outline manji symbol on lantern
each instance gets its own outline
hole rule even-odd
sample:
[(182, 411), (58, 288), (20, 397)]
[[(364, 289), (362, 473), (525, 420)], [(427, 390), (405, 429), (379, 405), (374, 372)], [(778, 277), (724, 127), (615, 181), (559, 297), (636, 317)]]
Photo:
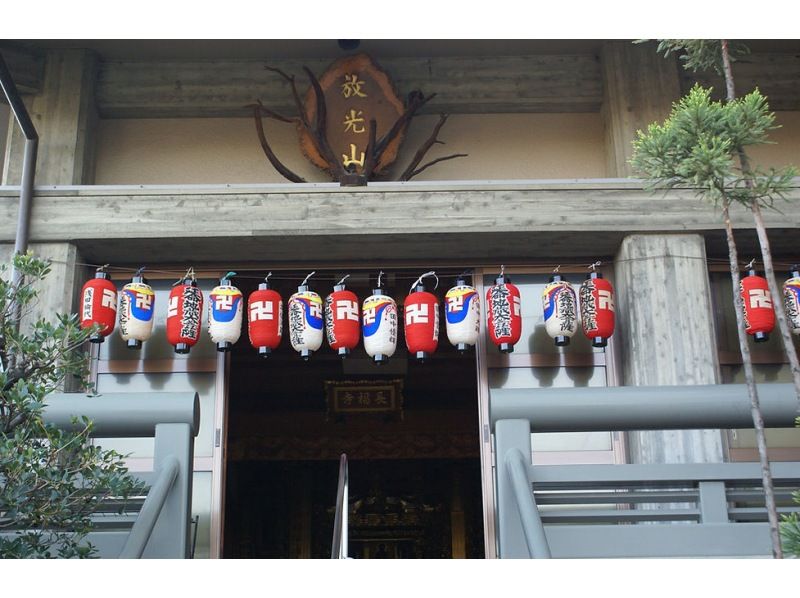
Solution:
[(201, 329), (203, 306), (203, 293), (197, 286), (194, 269), (190, 268), (184, 276), (176, 282), (170, 293), (166, 323), (167, 340), (173, 347), (176, 354), (188, 354), (190, 350), (199, 340)]
[(212, 290), (209, 296), (209, 325), (208, 329), (212, 342), (216, 343), (218, 352), (229, 352), (233, 344), (237, 342), (241, 334), (243, 303), (243, 295), (239, 289), (233, 286), (230, 279), (235, 276), (236, 272), (229, 272), (220, 279), (220, 284)]
[(278, 292), (270, 288), (268, 280), (273, 273), (269, 272), (264, 282), (260, 283), (258, 289), (249, 295), (248, 304), (248, 334), (251, 345), (257, 350), (259, 355), (266, 358), (279, 346), (282, 337), (283, 319), (283, 309), (282, 298)]
[(582, 284), (579, 292), (582, 329), (586, 337), (590, 339), (593, 347), (605, 347), (609, 338), (613, 333), (615, 325), (615, 310), (613, 292), (613, 288), (610, 282), (603, 278), (601, 273), (596, 271), (596, 267), (600, 265), (600, 262), (595, 262), (589, 266), (592, 270)]
[(752, 260), (748, 266), (748, 274), (740, 280), (740, 294), (743, 305), (743, 314), (746, 333), (752, 336), (755, 342), (764, 342), (768, 340), (769, 334), (773, 329), (775, 324), (775, 317), (772, 300), (766, 279), (758, 275), (752, 267)]
[(142, 274), (145, 268), (143, 267), (136, 272), (131, 281), (123, 287), (120, 298), (119, 317), (120, 335), (130, 349), (141, 349), (142, 343), (151, 337), (154, 322), (155, 300), (155, 293)]
[(89, 340), (94, 343), (100, 343), (104, 342), (105, 337), (110, 335), (114, 330), (117, 312), (117, 290), (105, 269), (107, 265), (97, 269), (94, 278), (87, 281), (83, 287), (81, 295), (81, 328), (85, 329), (97, 324), (101, 328), (91, 335)]
[(577, 299), (575, 291), (571, 284), (558, 273), (557, 268), (542, 292), (543, 311), (546, 331), (551, 338), (553, 338), (556, 346), (565, 346), (570, 344), (570, 338), (576, 333), (578, 324)]
[(373, 289), (373, 294), (363, 301), (362, 308), (362, 321), (365, 352), (378, 364), (386, 363), (396, 350), (398, 326), (397, 313), (397, 306), (394, 300), (383, 292), (381, 288), (381, 279), (383, 275), (382, 270), (378, 277), (377, 288)]
[(353, 292), (346, 289), (344, 282), (350, 275), (346, 275), (334, 287), (334, 291), (325, 298), (325, 327), (327, 340), (331, 348), (335, 350), (341, 358), (346, 358), (357, 345), (360, 337), (360, 319), (358, 298)]
[(475, 288), (467, 284), (464, 277), (460, 276), (456, 279), (455, 286), (448, 290), (445, 296), (445, 310), (446, 330), (449, 342), (461, 353), (465, 353), (470, 346), (474, 346), (478, 339), (480, 324), (480, 299)]
[(316, 293), (309, 290), (308, 281), (316, 272), (312, 272), (304, 280), (298, 288), (296, 293), (291, 296), (288, 305), (289, 331), (289, 339), (294, 350), (299, 352), (304, 361), (309, 359), (313, 353), (319, 349), (322, 343), (323, 331), (323, 306), (321, 297)]
[(434, 288), (438, 287), (438, 278), (434, 272), (430, 271), (420, 276), (411, 286), (410, 293), (404, 301), (404, 321), (405, 338), (408, 351), (421, 363), (437, 350), (439, 333), (439, 305), (437, 297), (426, 290), (423, 279), (431, 276), (436, 278), (436, 284)]
[(800, 266), (794, 264), (792, 267), (791, 278), (785, 281), (783, 286), (784, 302), (786, 312), (790, 328), (793, 334), (800, 335)]
[(487, 291), (487, 325), (492, 342), (504, 353), (511, 353), (521, 336), (522, 321), (521, 314), (521, 300), (519, 290), (504, 273), (504, 266), (501, 266), (501, 274), (495, 279), (495, 283)]

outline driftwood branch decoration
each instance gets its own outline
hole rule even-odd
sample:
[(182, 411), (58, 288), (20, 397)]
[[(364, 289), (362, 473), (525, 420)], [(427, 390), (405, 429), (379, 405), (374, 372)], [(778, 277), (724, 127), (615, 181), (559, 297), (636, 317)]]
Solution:
[(440, 119), (429, 138), (423, 144), (417, 152), (409, 165), (405, 170), (400, 177), (399, 181), (407, 181), (418, 174), (437, 163), (461, 157), (467, 157), (469, 154), (454, 154), (438, 158), (429, 162), (418, 168), (417, 167), (426, 154), (434, 144), (439, 144), (444, 145), (444, 143), (438, 139), (438, 135), (449, 116), (445, 114), (441, 114)]
[[(293, 182), (306, 182), (303, 178), (293, 172), (278, 159), (267, 140), (262, 121), (263, 117), (295, 125), (300, 135), (303, 151), (314, 164), (327, 172), (334, 181), (350, 185), (365, 185), (367, 181), (383, 174), (394, 160), (412, 119), (436, 94), (425, 96), (419, 89), (409, 93), (404, 104), (398, 97), (387, 75), (365, 54), (340, 59), (329, 68), (320, 80), (306, 66), (302, 67), (311, 85), (304, 102), (297, 88), (295, 76), (271, 65), (264, 68), (281, 77), (290, 87), (297, 115), (288, 117), (266, 107), (259, 101), (248, 106), (253, 111), (259, 142), (269, 162), (283, 176)], [(437, 163), (468, 155), (452, 154), (418, 165), (434, 144), (444, 144), (437, 137), (448, 117), (442, 114), (432, 133), (419, 149), (399, 180), (406, 181)], [(341, 152), (333, 151), (334, 144)]]

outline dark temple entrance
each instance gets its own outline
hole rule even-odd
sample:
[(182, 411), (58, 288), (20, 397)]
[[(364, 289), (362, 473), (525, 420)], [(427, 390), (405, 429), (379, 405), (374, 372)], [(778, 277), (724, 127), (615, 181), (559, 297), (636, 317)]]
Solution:
[[(438, 352), (423, 365), (408, 359), (401, 325), (397, 351), (385, 367), (372, 364), (361, 345), (343, 362), (325, 345), (306, 363), (291, 349), (285, 329), (281, 346), (267, 361), (258, 357), (244, 334), (232, 351), (230, 367), (223, 555), (228, 558), (326, 558), (330, 557), (339, 454), (348, 454), (350, 473), (349, 555), (354, 558), (483, 558), (484, 550), (479, 453), (477, 382), (474, 351), (462, 356), (449, 345), (442, 322)], [(385, 291), (397, 301), (402, 315), (402, 301), (418, 272), (394, 272), (385, 281)], [(286, 302), (306, 273), (296, 273), (270, 279)], [(339, 273), (318, 273), (312, 280), (312, 288), (325, 299)], [(346, 282), (362, 302), (370, 293), (375, 281), (353, 276)], [(246, 296), (257, 287), (257, 280), (235, 280)], [(442, 302), (452, 277), (444, 276), (435, 293)], [(396, 391), (393, 410), (383, 399)], [(361, 387), (370, 388), (370, 395), (360, 395)], [(334, 401), (331, 392), (338, 387), (339, 399)], [(357, 409), (360, 398), (366, 409)]]

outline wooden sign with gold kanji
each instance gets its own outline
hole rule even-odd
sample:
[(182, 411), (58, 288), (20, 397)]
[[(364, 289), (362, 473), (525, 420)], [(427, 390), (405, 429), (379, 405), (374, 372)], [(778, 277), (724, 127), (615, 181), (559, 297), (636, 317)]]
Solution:
[[(404, 112), (405, 108), (387, 74), (368, 55), (361, 54), (340, 59), (333, 63), (318, 80), (324, 95), (326, 107), (326, 135), (331, 148), (343, 167), (351, 167), (360, 175), (364, 169), (369, 138), (369, 119), (376, 120), (376, 135), (378, 139), (384, 136)], [(317, 140), (311, 136), (306, 128), (298, 127), (303, 153), (317, 166), (328, 171), (329, 166), (319, 149)], [(395, 161), (405, 132), (405, 127), (389, 144), (373, 170), (377, 175)], [(316, 117), (317, 103), (313, 88), (307, 92), (304, 103), (307, 120), (313, 123)]]
[(374, 415), (387, 416), (401, 420), (402, 416), (403, 398), (402, 394), (403, 384), (403, 379), (386, 380), (330, 381), (324, 381), (328, 414), (338, 417), (348, 414)]

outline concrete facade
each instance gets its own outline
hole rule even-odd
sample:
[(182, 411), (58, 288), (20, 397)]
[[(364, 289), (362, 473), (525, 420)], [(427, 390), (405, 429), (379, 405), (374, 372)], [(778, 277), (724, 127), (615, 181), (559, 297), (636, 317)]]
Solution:
[[(61, 49), (33, 44), (30, 51), (44, 62), (43, 74), (28, 79), (26, 103), (41, 137), (31, 233), (31, 250), (54, 260), (54, 270), (41, 297), (41, 312), (75, 310), (77, 294), (89, 271), (82, 262), (125, 265), (190, 263), (212, 271), (235, 264), (270, 263), (272, 268), (322, 267), (345, 263), (367, 268), (383, 264), (438, 263), (468, 268), (504, 263), (522, 267), (602, 259), (611, 264), (617, 295), (617, 332), (620, 385), (718, 384), (720, 373), (707, 259), (726, 257), (720, 213), (688, 192), (650, 193), (640, 181), (620, 179), (631, 175), (627, 162), (636, 130), (667, 115), (671, 104), (689, 85), (677, 62), (655, 55), (653, 47), (616, 41), (553, 56), (431, 57), (429, 63), (393, 57), (402, 82), (418, 82), (430, 94), (442, 80), (442, 105), (454, 113), (439, 136), (448, 144), (435, 149), (428, 158), (463, 151), (470, 157), (437, 165), (411, 184), (384, 182), (347, 190), (329, 182), (301, 156), (292, 125), (267, 122), (267, 133), (285, 164), (314, 183), (295, 185), (284, 182), (263, 158), (251, 120), (235, 112), (242, 102), (229, 73), (262, 72), (263, 63), (219, 57), (220, 64), (205, 66), (164, 55), (144, 62), (105, 56), (97, 49)], [(725, 438), (718, 430), (628, 432), (629, 459), (635, 463), (708, 463), (726, 460)], [(7, 262), (14, 241), (22, 142), (10, 116), (0, 196), (0, 258)], [(759, 149), (752, 155), (764, 167), (800, 162), (800, 107), (788, 94), (778, 95), (778, 145)], [(795, 258), (800, 211), (792, 204), (780, 214), (765, 214), (775, 254)], [(433, 106), (413, 122), (402, 156), (407, 160), (437, 122)], [(757, 247), (749, 213), (733, 211), (737, 240), (747, 252)], [(783, 52), (774, 61), (780, 74), (797, 67), (797, 53)], [(198, 86), (196, 100), (182, 111), (190, 81)], [(530, 67), (541, 87), (519, 80)], [(309, 60), (323, 65), (339, 57), (333, 53)], [(470, 78), (474, 94), (459, 83), (459, 73)], [(279, 99), (287, 90), (276, 87), (264, 93)], [(789, 198), (800, 199), (800, 180)], [(306, 59), (290, 58), (288, 64), (301, 65)]]

